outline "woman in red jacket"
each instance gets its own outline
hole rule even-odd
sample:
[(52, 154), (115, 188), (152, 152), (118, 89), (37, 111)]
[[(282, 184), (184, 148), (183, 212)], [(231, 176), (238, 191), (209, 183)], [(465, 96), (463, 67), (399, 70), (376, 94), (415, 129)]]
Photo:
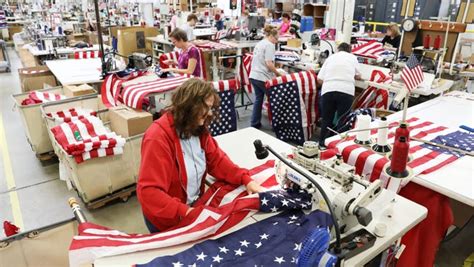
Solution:
[(172, 98), (172, 103), (163, 116), (152, 124), (143, 137), (141, 155), (141, 163), (137, 189), (137, 193), (145, 218), (146, 225), (151, 232), (164, 231), (176, 225), (193, 209), (192, 205), (204, 191), (204, 179), (208, 173), (217, 179), (223, 180), (229, 183), (238, 185), (242, 184), (246, 186), (249, 193), (256, 193), (262, 191), (262, 187), (252, 180), (248, 171), (235, 165), (219, 147), (217, 143), (208, 130), (208, 126), (212, 120), (216, 118), (215, 110), (219, 107), (219, 97), (211, 84), (197, 79), (190, 79), (181, 85)]

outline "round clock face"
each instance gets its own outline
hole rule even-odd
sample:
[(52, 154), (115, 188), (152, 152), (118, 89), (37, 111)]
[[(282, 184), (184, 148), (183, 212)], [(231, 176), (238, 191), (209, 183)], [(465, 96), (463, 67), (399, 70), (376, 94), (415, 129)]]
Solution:
[(415, 21), (411, 19), (407, 19), (402, 22), (402, 26), (403, 30), (408, 32), (412, 31), (415, 27)]

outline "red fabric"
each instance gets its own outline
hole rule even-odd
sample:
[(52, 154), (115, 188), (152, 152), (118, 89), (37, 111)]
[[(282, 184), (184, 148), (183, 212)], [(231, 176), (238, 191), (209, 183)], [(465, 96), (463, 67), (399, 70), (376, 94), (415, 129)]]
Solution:
[[(185, 215), (188, 209), (186, 188), (187, 182), (184, 159), (178, 135), (174, 126), (173, 117), (170, 113), (166, 114), (152, 124), (146, 132), (143, 138), (141, 153), (141, 163), (137, 188), (137, 195), (142, 207), (145, 217), (155, 226), (162, 231), (177, 225)], [(205, 152), (207, 170), (204, 176), (208, 173), (217, 179), (236, 185), (247, 184), (251, 181), (249, 171), (238, 167), (228, 157), (219, 147), (215, 140), (208, 132), (200, 136), (201, 146)], [(204, 179), (202, 179), (201, 194), (204, 190)]]
[(427, 208), (428, 210), (427, 218), (413, 228), (402, 237), (402, 242), (406, 247), (397, 263), (398, 267), (430, 267), (434, 266), (435, 256), (440, 243), (444, 237), (450, 225), (452, 225), (454, 220), (448, 197), (447, 197), (415, 183), (411, 182), (401, 189), (400, 195), (417, 203)]
[(4, 221), (3, 225), (4, 229), (4, 234), (5, 232), (6, 237), (12, 236), (18, 233), (19, 233), (20, 228), (19, 228), (13, 224), (8, 221)]

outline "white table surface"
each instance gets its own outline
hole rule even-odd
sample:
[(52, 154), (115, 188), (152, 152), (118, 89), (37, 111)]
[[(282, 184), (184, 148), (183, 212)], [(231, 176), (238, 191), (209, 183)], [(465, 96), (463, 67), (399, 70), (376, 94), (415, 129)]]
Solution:
[(101, 82), (101, 59), (97, 58), (91, 59), (72, 59), (60, 60), (44, 61), (50, 70), (55, 76), (59, 82), (63, 85), (73, 85), (87, 83), (97, 83)]
[[(373, 222), (366, 227), (368, 231), (372, 232), (375, 224), (379, 222), (383, 222), (387, 224), (387, 235), (383, 238), (378, 238), (373, 247), (346, 262), (345, 266), (361, 266), (384, 250), (391, 244), (409, 230), (426, 217), (427, 210), (423, 207), (391, 192), (384, 190), (376, 201), (368, 207), (373, 211)], [(278, 152), (291, 152), (291, 146), (265, 133), (253, 128), (247, 128), (235, 132), (215, 137), (220, 146), (236, 164), (243, 167), (250, 168), (257, 166), (274, 157), (270, 155), (267, 159), (260, 161), (255, 158), (253, 142), (256, 139), (261, 139), (263, 143), (270, 145)], [(160, 255), (172, 255), (180, 252), (190, 247), (193, 244), (184, 244), (179, 246), (136, 253), (109, 257), (99, 259), (94, 262), (94, 266), (129, 266), (135, 263), (146, 263)], [(251, 217), (223, 234), (227, 234), (255, 221), (262, 220), (273, 215), (260, 213)], [(393, 216), (390, 220), (383, 214), (391, 199), (395, 199)]]
[[(72, 54), (76, 52), (87, 51), (97, 51), (100, 49), (98, 44), (93, 46), (94, 47), (82, 48), (64, 47), (55, 49), (58, 55), (59, 54)], [(28, 49), (30, 53), (34, 56), (38, 56), (49, 55), (54, 53), (54, 50), (39, 50), (37, 46), (35, 45), (28, 45)], [(104, 45), (104, 46), (104, 50), (108, 48), (110, 47), (106, 45)]]

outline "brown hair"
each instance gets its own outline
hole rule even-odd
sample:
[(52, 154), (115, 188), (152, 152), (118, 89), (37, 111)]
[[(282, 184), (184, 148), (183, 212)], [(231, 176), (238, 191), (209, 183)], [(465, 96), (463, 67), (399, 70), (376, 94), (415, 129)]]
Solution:
[(351, 45), (347, 44), (349, 43), (342, 42), (337, 48), (338, 51), (343, 51), (349, 53), (351, 53)]
[(183, 41), (187, 42), (188, 40), (186, 32), (178, 28), (175, 28), (169, 35), (169, 37), (172, 37), (178, 41)]
[[(185, 82), (180, 86), (172, 97), (172, 103), (168, 110), (173, 115), (174, 121), (174, 126), (176, 129), (180, 138), (189, 138), (192, 136), (199, 136), (208, 131), (208, 127), (211, 122), (218, 119), (218, 109), (220, 105), (220, 99), (216, 91), (213, 87), (211, 83), (200, 80), (201, 79), (193, 78)], [(198, 121), (203, 115), (203, 111), (210, 109), (205, 102), (210, 96), (214, 96), (213, 111), (213, 115), (207, 117), (203, 126), (198, 125)]]
[(400, 31), (399, 26), (395, 23), (391, 22), (393, 23), (390, 23), (387, 27), (388, 30), (389, 28), (392, 32), (393, 36), (394, 37), (400, 36)]
[(194, 14), (190, 14), (189, 16), (188, 14), (187, 20), (188, 22), (192, 20), (198, 21), (198, 19), (196, 15)]
[(271, 25), (267, 25), (269, 24), (265, 25), (264, 30), (265, 36), (269, 36), (278, 37), (278, 32), (277, 28)]
[(283, 18), (287, 18), (289, 21), (291, 17), (290, 16), (288, 13), (283, 13), (282, 16)]

